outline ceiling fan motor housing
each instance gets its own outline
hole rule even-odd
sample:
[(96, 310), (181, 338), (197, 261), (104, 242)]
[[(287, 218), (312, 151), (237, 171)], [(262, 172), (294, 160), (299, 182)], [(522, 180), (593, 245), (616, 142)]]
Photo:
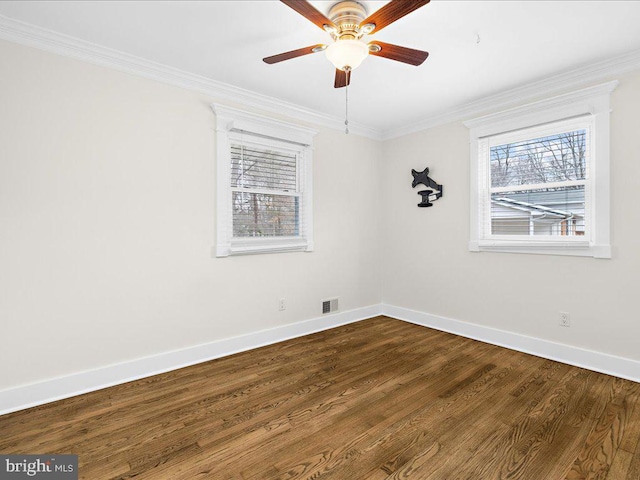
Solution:
[(359, 2), (349, 0), (345, 0), (332, 6), (329, 12), (329, 19), (338, 27), (338, 31), (333, 33), (334, 39), (348, 40), (361, 38), (364, 34), (360, 30), (359, 25), (367, 16), (366, 8)]

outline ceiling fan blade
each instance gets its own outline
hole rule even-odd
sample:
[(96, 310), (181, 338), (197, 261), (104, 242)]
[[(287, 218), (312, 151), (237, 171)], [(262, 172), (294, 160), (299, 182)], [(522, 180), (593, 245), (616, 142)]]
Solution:
[(379, 56), (393, 60), (417, 66), (422, 64), (425, 61), (429, 54), (428, 52), (409, 48), (377, 41), (373, 41), (368, 45), (378, 46), (380, 49), (376, 51), (375, 47), (368, 52), (372, 55)]
[(378, 32), (390, 24), (419, 8), (427, 4), (431, 0), (391, 0), (391, 1), (365, 19), (360, 25), (375, 24), (375, 28), (372, 32)]
[(324, 25), (328, 25), (329, 27), (336, 28), (336, 25), (323, 14), (314, 7), (306, 0), (281, 0), (281, 2), (287, 5), (294, 10), (322, 29), (324, 30)]
[(325, 49), (327, 46), (320, 44), (312, 46), (306, 47), (299, 49), (264, 58), (263, 61), (268, 64), (272, 64), (309, 54), (316, 53)]
[(350, 84), (351, 71), (347, 72), (339, 69), (336, 69), (334, 84), (334, 88), (340, 88), (345, 87)]

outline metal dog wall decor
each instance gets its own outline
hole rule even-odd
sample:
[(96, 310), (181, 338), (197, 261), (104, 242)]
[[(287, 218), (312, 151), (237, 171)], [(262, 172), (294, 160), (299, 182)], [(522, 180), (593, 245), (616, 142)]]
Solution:
[(429, 207), (434, 206), (432, 202), (442, 197), (443, 195), (443, 186), (437, 183), (429, 177), (429, 169), (427, 166), (423, 171), (419, 172), (413, 169), (411, 172), (413, 176), (412, 188), (415, 188), (416, 186), (421, 184), (429, 188), (428, 189), (419, 191), (417, 193), (422, 196), (422, 201), (416, 206), (421, 207)]

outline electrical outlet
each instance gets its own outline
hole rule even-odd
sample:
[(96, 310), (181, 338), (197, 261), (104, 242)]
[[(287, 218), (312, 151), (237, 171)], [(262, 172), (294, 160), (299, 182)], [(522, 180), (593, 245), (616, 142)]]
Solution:
[(279, 303), (279, 311), (284, 311), (286, 309), (285, 298), (280, 298)]
[(570, 314), (567, 312), (559, 312), (559, 325), (565, 327), (570, 327), (571, 325), (570, 318)]

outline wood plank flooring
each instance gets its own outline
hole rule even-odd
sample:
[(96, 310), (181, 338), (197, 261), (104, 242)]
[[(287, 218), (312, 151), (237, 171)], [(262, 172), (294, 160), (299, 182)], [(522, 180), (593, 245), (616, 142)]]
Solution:
[(381, 480), (385, 479), (476, 480), (509, 479), (540, 480), (640, 480), (640, 384), (577, 368), (383, 317), (365, 321), (0, 417), (0, 453), (78, 453), (80, 478), (89, 480), (116, 479), (183, 480), (201, 479), (228, 480)]

